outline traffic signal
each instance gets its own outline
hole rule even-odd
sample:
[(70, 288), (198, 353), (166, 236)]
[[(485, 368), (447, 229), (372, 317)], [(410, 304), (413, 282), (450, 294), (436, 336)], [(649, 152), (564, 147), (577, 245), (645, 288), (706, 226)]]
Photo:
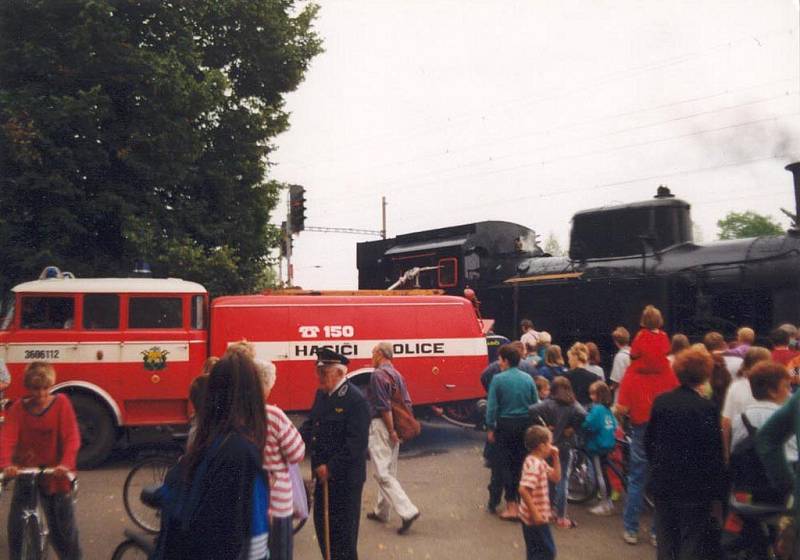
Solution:
[(298, 185), (290, 185), (289, 190), (289, 220), (292, 233), (297, 233), (304, 230), (305, 216), (305, 188)]

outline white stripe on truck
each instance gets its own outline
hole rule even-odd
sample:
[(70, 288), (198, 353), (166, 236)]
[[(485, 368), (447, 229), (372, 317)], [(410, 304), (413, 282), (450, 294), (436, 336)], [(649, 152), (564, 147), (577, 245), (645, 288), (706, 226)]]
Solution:
[(257, 358), (272, 361), (298, 361), (315, 359), (315, 350), (320, 347), (326, 347), (351, 359), (370, 359), (372, 348), (380, 342), (386, 341), (392, 344), (395, 358), (420, 357), (487, 356), (486, 339), (481, 338), (445, 338), (389, 340), (384, 339), (366, 340), (345, 339), (329, 340), (272, 341), (248, 341), (254, 346)]
[(144, 352), (152, 351), (157, 352), (166, 352), (166, 362), (185, 362), (189, 360), (189, 342), (174, 342), (145, 341), (127, 342), (77, 343), (10, 343), (4, 346), (0, 346), (0, 357), (7, 363), (29, 363), (35, 361), (45, 361), (55, 363), (129, 363), (144, 362)]

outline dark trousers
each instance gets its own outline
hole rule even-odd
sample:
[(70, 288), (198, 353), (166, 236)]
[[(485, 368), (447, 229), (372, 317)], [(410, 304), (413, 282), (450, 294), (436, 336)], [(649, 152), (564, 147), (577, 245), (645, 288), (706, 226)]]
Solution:
[[(50, 542), (61, 560), (79, 560), (81, 556), (78, 530), (75, 518), (73, 501), (71, 494), (63, 494), (45, 495), (40, 492), (40, 500), (48, 525)], [(10, 556), (12, 560), (20, 559), (23, 534), (23, 526), (22, 511), (31, 500), (31, 492), (39, 491), (27, 484), (15, 483), (12, 501), (8, 519), (8, 533)]]
[(490, 479), (488, 487), (489, 495), (488, 508), (493, 511), (499, 504), (503, 495), (503, 482), (500, 469), (498, 465), (497, 457), (496, 444), (485, 442), (483, 456), (490, 469)]
[[(344, 483), (334, 483), (329, 481), (329, 519), (331, 551), (331, 560), (358, 560), (357, 546), (363, 483), (355, 485)], [(315, 487), (314, 504), (314, 521), (317, 538), (323, 558), (325, 554), (324, 504), (322, 484), (317, 482)]]
[(270, 522), (268, 542), (270, 560), (292, 560), (293, 554), (293, 519), (290, 515), (285, 517), (271, 517)]
[(720, 545), (720, 533), (716, 523), (712, 518), (710, 501), (698, 503), (684, 503), (667, 499), (656, 499), (656, 532), (658, 544), (657, 560), (716, 560), (721, 558)]
[(518, 490), (522, 466), (527, 453), (524, 443), (524, 433), (530, 425), (530, 420), (527, 416), (516, 418), (499, 418), (495, 432), (495, 456), (497, 460), (497, 466), (505, 493), (506, 502), (518, 501), (519, 497)]
[(549, 525), (536, 525), (528, 526), (522, 522), (522, 531), (526, 546), (526, 560), (551, 560), (556, 558), (556, 548)]

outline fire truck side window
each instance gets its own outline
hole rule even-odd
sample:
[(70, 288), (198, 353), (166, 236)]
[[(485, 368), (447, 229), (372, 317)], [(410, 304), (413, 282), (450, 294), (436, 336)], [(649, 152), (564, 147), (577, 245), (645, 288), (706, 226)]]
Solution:
[(119, 329), (119, 321), (120, 311), (119, 296), (115, 294), (85, 294), (83, 300), (83, 323), (84, 329), (94, 330), (111, 329)]
[(206, 327), (205, 322), (205, 314), (204, 297), (201, 295), (192, 296), (192, 309), (191, 328), (196, 329), (203, 329)]
[(144, 328), (162, 329), (177, 328), (182, 328), (183, 320), (182, 299), (178, 297), (131, 297), (129, 301), (129, 310), (128, 327), (133, 329)]
[(21, 328), (26, 329), (68, 329), (73, 327), (74, 317), (74, 298), (59, 296), (34, 296), (22, 298)]

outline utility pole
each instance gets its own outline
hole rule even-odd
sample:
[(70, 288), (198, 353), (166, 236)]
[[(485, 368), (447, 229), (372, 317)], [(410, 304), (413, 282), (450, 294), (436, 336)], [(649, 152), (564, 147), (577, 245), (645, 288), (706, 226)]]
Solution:
[(382, 219), (381, 238), (386, 239), (387, 228), (386, 225), (386, 210), (387, 204), (385, 196), (382, 196), (382, 201), (381, 205), (382, 209)]

